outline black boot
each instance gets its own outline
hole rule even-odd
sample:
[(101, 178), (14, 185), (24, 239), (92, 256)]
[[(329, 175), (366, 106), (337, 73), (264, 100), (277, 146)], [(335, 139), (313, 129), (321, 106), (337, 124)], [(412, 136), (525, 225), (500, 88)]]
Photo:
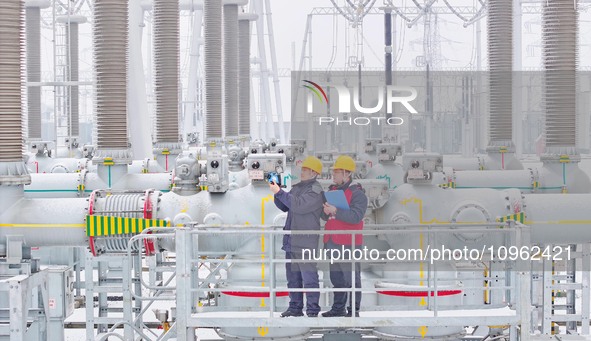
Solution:
[(303, 316), (303, 312), (301, 311), (296, 311), (288, 309), (288, 310), (285, 311), (279, 316), (284, 317), (299, 317)]
[(345, 317), (347, 313), (344, 310), (342, 311), (328, 310), (330, 311), (325, 312), (321, 314), (324, 317)]

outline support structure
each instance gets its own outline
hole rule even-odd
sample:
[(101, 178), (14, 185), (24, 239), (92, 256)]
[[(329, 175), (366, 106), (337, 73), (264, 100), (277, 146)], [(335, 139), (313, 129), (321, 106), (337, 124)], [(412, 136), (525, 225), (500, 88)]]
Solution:
[[(153, 157), (153, 149), (151, 131), (151, 119), (149, 115), (147, 89), (151, 89), (153, 84), (146, 81), (146, 76), (144, 72), (144, 62), (142, 54), (142, 49), (144, 45), (151, 46), (152, 40), (142, 41), (144, 29), (148, 30), (153, 25), (146, 25), (144, 18), (145, 11), (144, 4), (141, 0), (129, 0), (129, 48), (128, 71), (127, 98), (127, 104), (128, 120), (129, 126), (134, 128), (129, 130), (129, 137), (131, 145), (131, 149), (134, 159), (139, 160), (145, 160)], [(148, 63), (151, 63), (152, 58), (148, 58)]]
[(202, 38), (203, 8), (193, 11), (193, 25), (191, 31), (190, 58), (188, 82), (183, 108), (184, 119), (183, 130), (183, 139), (190, 145), (196, 145), (201, 138), (202, 141), (204, 136), (203, 125), (203, 82), (202, 75), (199, 74), (199, 65), (201, 58), (200, 50), (204, 40)]
[(57, 157), (80, 157), (81, 155), (76, 152), (79, 145), (79, 118), (80, 114), (79, 101), (79, 25), (86, 22), (86, 17), (78, 15), (64, 15), (56, 18), (57, 27), (55, 48), (59, 51), (56, 52), (56, 81), (60, 82), (64, 85), (55, 85), (55, 100), (58, 104), (56, 111), (56, 137)]
[[(259, 106), (260, 110), (259, 123), (259, 138), (266, 140), (273, 138), (277, 138), (281, 141), (285, 142), (285, 134), (284, 123), (281, 100), (279, 89), (279, 82), (274, 39), (271, 15), (271, 5), (269, 0), (251, 0), (251, 13), (257, 15), (256, 26), (256, 32), (258, 51), (258, 56), (257, 60), (258, 64), (259, 86)], [(274, 93), (275, 97), (272, 99), (270, 83), (273, 79)], [(271, 68), (269, 69), (267, 57), (269, 55), (271, 59)], [(278, 121), (275, 123), (275, 118), (274, 111)], [(275, 112), (273, 109), (273, 103), (275, 103)], [(269, 42), (264, 41), (266, 36)], [(267, 43), (269, 47), (267, 51)]]
[[(581, 326), (580, 334), (589, 336), (590, 308), (588, 304), (581, 304), (579, 312), (575, 308), (575, 295), (579, 295), (581, 302), (588, 302), (591, 293), (590, 282), (591, 277), (590, 248), (590, 244), (583, 244), (580, 250), (577, 250), (575, 245), (570, 245), (572, 258), (560, 263), (564, 263), (564, 270), (558, 273), (557, 268), (558, 263), (550, 259), (544, 259), (542, 271), (542, 284), (541, 297), (542, 307), (535, 311), (541, 311), (541, 332), (546, 335), (559, 334), (557, 323), (566, 324), (566, 332), (570, 334), (579, 334), (577, 323)], [(583, 277), (579, 281), (576, 277), (575, 263)], [(558, 245), (546, 245), (544, 247), (554, 248)]]
[[(102, 255), (95, 257), (89, 254), (86, 259), (85, 275), (86, 317), (87, 324), (86, 333), (87, 340), (94, 340), (96, 327), (96, 337), (107, 336), (116, 329), (110, 326), (119, 326), (121, 321), (126, 321), (123, 325), (125, 339), (133, 339), (133, 334), (142, 328), (142, 318), (136, 318), (141, 309), (141, 301), (133, 299), (133, 294), (142, 291), (138, 277), (141, 266), (133, 262), (137, 262), (137, 257), (129, 258), (123, 253)], [(113, 306), (108, 303), (119, 299), (125, 302), (122, 308)], [(96, 296), (98, 303), (98, 315), (95, 316), (94, 300)], [(98, 273), (98, 278), (94, 279), (95, 268)], [(120, 317), (123, 312), (123, 318)]]

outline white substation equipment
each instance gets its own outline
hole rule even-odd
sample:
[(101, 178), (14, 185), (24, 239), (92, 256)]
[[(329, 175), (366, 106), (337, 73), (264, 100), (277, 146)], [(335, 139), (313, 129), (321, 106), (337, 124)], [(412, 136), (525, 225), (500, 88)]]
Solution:
[[(26, 1), (29, 146), (37, 152), (25, 158), (23, 119), (25, 1), (0, 1), (0, 340), (65, 340), (66, 318), (83, 305), (85, 340), (197, 340), (197, 329), (210, 328), (223, 340), (525, 340), (560, 339), (568, 333), (590, 338), (591, 282), (591, 181), (578, 166), (580, 159), (576, 146), (575, 88), (577, 12), (570, 0), (547, 0), (543, 5), (546, 132), (547, 153), (542, 157), (543, 167), (525, 169), (514, 154), (511, 119), (512, 0), (489, 0), (490, 140), (487, 157), (445, 163), (443, 155), (429, 152), (404, 152), (402, 146), (387, 139), (367, 139), (363, 150), (349, 152), (356, 159), (355, 181), (363, 187), (369, 203), (364, 219), (364, 256), (358, 258), (362, 274), (361, 287), (349, 290), (363, 296), (360, 316), (325, 318), (279, 318), (289, 301), (289, 291), (320, 291), (322, 308), (330, 307), (333, 292), (328, 276), (328, 257), (313, 257), (321, 271), (320, 289), (287, 289), (284, 264), (294, 262), (281, 251), (283, 235), (299, 232), (282, 230), (288, 215), (275, 207), (267, 179), (278, 175), (287, 189), (299, 180), (299, 162), (309, 154), (316, 154), (325, 166), (320, 182), (326, 190), (331, 182), (329, 173), (337, 152), (318, 152), (305, 141), (250, 140), (250, 24), (261, 16), (240, 12), (247, 0), (206, 0), (198, 2), (155, 0), (149, 5), (153, 12), (156, 122), (152, 159), (134, 160), (130, 144), (130, 122), (139, 118), (128, 109), (129, 79), (132, 73), (128, 20), (139, 20), (124, 0), (94, 0), (92, 17), (96, 82), (95, 144), (74, 158), (49, 158), (47, 142), (40, 141), (38, 83), (39, 51), (35, 50), (40, 8), (49, 5), (43, 1)], [(205, 107), (204, 145), (186, 148), (179, 137), (179, 12), (184, 5), (203, 12)], [(76, 248), (76, 261), (65, 264), (36, 256), (39, 248)], [(68, 136), (76, 135), (77, 103), (68, 102)], [(73, 45), (81, 17), (64, 17)], [(390, 3), (385, 16), (400, 10)], [(254, 7), (262, 8), (263, 0), (252, 0)]]

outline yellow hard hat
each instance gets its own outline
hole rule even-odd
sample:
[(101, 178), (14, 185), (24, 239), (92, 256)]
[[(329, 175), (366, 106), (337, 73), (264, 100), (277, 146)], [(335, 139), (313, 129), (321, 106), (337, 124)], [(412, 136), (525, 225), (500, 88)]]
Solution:
[(340, 155), (336, 160), (333, 167), (335, 169), (342, 169), (347, 171), (354, 172), (356, 168), (356, 165), (354, 160), (350, 156), (344, 155)]
[(323, 173), (322, 172), (322, 162), (317, 158), (313, 156), (308, 156), (302, 163), (302, 168), (308, 168), (319, 174)]

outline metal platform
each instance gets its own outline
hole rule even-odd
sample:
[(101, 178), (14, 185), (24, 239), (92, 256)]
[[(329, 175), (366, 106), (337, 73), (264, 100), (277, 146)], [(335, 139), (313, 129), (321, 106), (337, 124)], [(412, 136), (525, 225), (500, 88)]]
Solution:
[(255, 325), (271, 325), (275, 327), (283, 327), (304, 326), (314, 328), (341, 328), (395, 326), (441, 326), (464, 325), (505, 325), (518, 323), (519, 319), (515, 311), (507, 307), (495, 309), (479, 310), (446, 311), (442, 310), (438, 311), (436, 316), (434, 311), (365, 311), (360, 313), (360, 317), (306, 318), (280, 318), (280, 312), (275, 312), (271, 317), (268, 311), (251, 311), (237, 312), (233, 311), (211, 312), (192, 314), (188, 324), (189, 327), (251, 327)]

